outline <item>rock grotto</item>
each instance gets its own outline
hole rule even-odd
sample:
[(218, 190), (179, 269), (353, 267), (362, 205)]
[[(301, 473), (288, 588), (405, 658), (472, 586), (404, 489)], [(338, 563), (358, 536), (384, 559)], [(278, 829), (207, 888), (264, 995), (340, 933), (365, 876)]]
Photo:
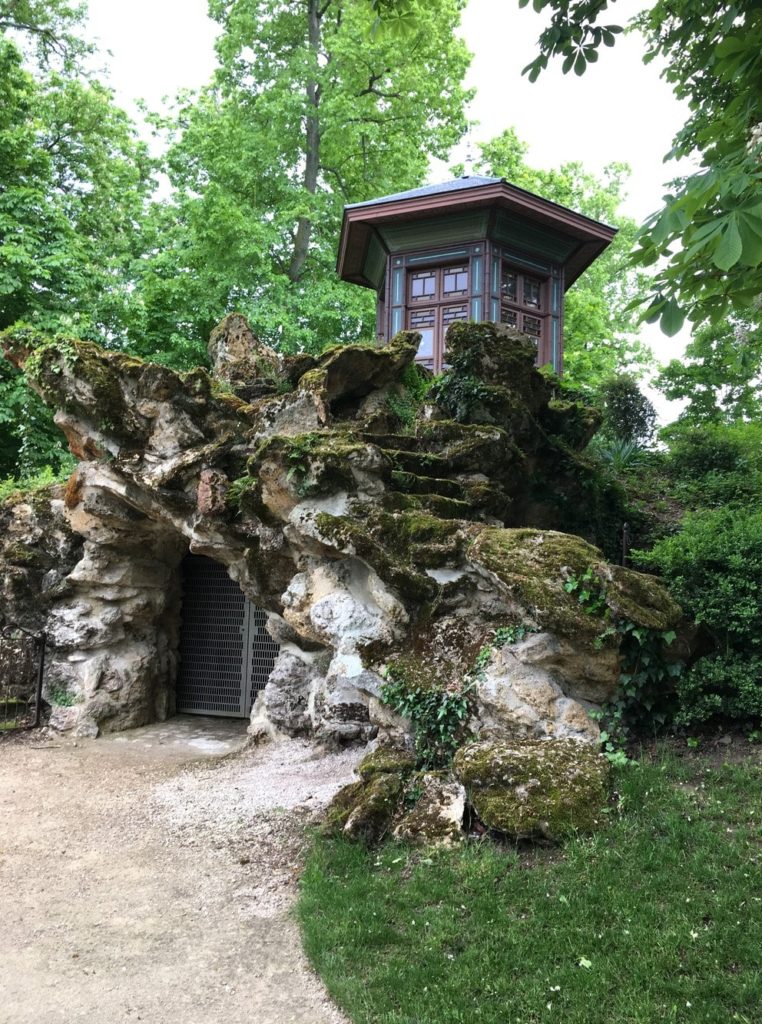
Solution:
[[(181, 562), (190, 553), (216, 560), (262, 613), (278, 653), (266, 684), (252, 704), (250, 731), (254, 736), (305, 735), (325, 744), (367, 743), (405, 747), (411, 726), (383, 701), (384, 680), (392, 677), (421, 688), (468, 689), (467, 735), (499, 762), (501, 746), (545, 740), (597, 745), (599, 728), (590, 714), (614, 695), (619, 673), (619, 634), (602, 637), (601, 615), (590, 615), (566, 585), (592, 569), (609, 616), (661, 631), (677, 627), (681, 612), (657, 580), (607, 562), (598, 544), (608, 544), (619, 496), (601, 483), (583, 451), (600, 422), (595, 409), (563, 398), (552, 376), (534, 368), (535, 347), (524, 335), (502, 325), (455, 323), (447, 336), (450, 367), (421, 402), (426, 376), (414, 363), (418, 335), (403, 331), (384, 348), (352, 344), (313, 355), (282, 356), (256, 341), (243, 317), (230, 313), (213, 333), (209, 348), (214, 370), (181, 373), (76, 339), (44, 340), (23, 329), (3, 336), (3, 350), (54, 412), (79, 466), (64, 487), (17, 498), (0, 509), (0, 618), (48, 632), (45, 695), (53, 728), (90, 736), (161, 720), (174, 713), (182, 614)], [(455, 757), (462, 770), (457, 784), (430, 773), (421, 779), (418, 794), (436, 804), (444, 835), (462, 812), (462, 784), (476, 806), (490, 802), (475, 751)], [(388, 785), (401, 775), (371, 772), (358, 787)], [(334, 809), (344, 828), (353, 811)], [(526, 834), (544, 830), (529, 822)]]

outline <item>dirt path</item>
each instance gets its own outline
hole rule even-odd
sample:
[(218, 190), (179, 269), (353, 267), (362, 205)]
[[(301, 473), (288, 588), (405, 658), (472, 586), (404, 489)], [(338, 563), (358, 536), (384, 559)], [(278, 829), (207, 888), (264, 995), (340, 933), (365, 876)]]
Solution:
[(339, 1024), (342, 1020), (307, 967), (291, 913), (305, 821), (348, 778), (357, 753), (317, 759), (299, 742), (243, 751), (220, 759), (219, 754), (241, 745), (241, 735), (205, 736), (197, 723), (175, 719), (172, 727), (149, 727), (125, 738), (72, 742), (0, 743), (0, 1023), (5, 1024), (111, 1023), (143, 1021), (152, 1024)]

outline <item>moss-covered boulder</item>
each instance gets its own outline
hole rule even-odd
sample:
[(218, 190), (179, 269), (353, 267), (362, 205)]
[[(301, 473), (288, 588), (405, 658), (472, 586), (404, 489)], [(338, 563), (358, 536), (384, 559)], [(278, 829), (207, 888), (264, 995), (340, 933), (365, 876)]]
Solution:
[(362, 780), (367, 781), (375, 775), (389, 773), (396, 773), (404, 777), (415, 769), (416, 759), (415, 754), (410, 750), (398, 746), (380, 745), (363, 757), (356, 770)]
[(372, 774), (367, 780), (351, 784), (340, 790), (327, 809), (323, 832), (329, 835), (339, 835), (371, 845), (381, 840), (390, 828), (397, 810), (404, 785), (402, 775), (391, 772)]
[(416, 845), (432, 847), (451, 846), (465, 838), (462, 828), (465, 809), (465, 789), (455, 778), (442, 773), (424, 773), (411, 779), (407, 792), (415, 801), (414, 806), (404, 813), (394, 830), (394, 838)]
[(590, 833), (601, 827), (605, 819), (604, 811), (609, 797), (609, 766), (607, 760), (592, 747), (574, 741), (552, 740), (526, 740), (507, 743), (477, 742), (461, 748), (456, 754), (453, 765), (456, 776), (464, 785), (476, 813), (487, 827), (516, 839), (535, 839), (558, 841), (574, 833)]

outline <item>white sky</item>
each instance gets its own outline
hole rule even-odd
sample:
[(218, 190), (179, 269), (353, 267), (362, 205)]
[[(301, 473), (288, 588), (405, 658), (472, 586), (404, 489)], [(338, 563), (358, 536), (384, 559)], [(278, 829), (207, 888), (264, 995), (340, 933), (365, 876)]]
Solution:
[[(642, 65), (643, 47), (638, 35), (619, 36), (613, 49), (601, 48), (600, 59), (583, 76), (563, 75), (556, 64), (531, 85), (520, 70), (535, 57), (537, 39), (545, 19), (528, 8), (519, 10), (516, 0), (469, 0), (462, 22), (462, 34), (474, 56), (467, 83), (478, 90), (469, 115), (480, 123), (472, 135), (474, 142), (485, 141), (513, 125), (530, 147), (528, 157), (535, 166), (552, 167), (571, 160), (580, 160), (590, 171), (599, 171), (610, 161), (628, 162), (633, 173), (624, 210), (640, 221), (659, 206), (663, 183), (676, 173), (673, 166), (662, 163), (675, 133), (686, 118), (686, 109), (675, 100), (668, 85), (660, 79), (657, 64)], [(155, 110), (181, 87), (197, 88), (207, 82), (214, 65), (213, 42), (217, 26), (206, 17), (206, 0), (90, 0), (90, 34), (109, 52), (110, 82), (120, 103), (134, 113), (133, 101), (141, 97)], [(667, 340), (657, 328), (644, 328), (644, 334), (662, 362), (680, 354), (688, 335)], [(622, 24), (643, 5), (629, 0), (620, 0), (610, 8), (610, 22)], [(465, 145), (453, 152), (452, 163), (464, 160)], [(437, 180), (450, 176), (439, 167), (432, 172)], [(663, 399), (659, 400), (660, 412), (667, 413)]]

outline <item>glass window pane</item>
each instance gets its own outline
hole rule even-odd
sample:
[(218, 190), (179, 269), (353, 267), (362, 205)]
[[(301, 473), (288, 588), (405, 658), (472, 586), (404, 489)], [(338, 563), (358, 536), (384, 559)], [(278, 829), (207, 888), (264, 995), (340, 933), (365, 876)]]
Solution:
[(443, 294), (450, 295), (457, 293), (466, 293), (468, 285), (468, 276), (466, 268), (462, 267), (454, 267), (446, 270), (443, 275)]
[(445, 327), (456, 321), (464, 321), (468, 319), (466, 302), (461, 304), (444, 307), (442, 313), (442, 322)]
[(435, 273), (432, 271), (422, 271), (411, 274), (410, 293), (413, 299), (428, 297), (435, 295)]
[(425, 327), (433, 327), (435, 320), (435, 313), (433, 309), (430, 308), (426, 309), (419, 309), (411, 310), (409, 316), (409, 328), (419, 330)]
[(523, 332), (534, 338), (540, 338), (542, 331), (542, 322), (540, 318), (527, 315), (523, 315)]
[(523, 286), (523, 304), (533, 308), (540, 309), (541, 303), (541, 283), (539, 280), (525, 276)]
[(517, 312), (507, 307), (502, 307), (500, 321), (504, 324), (515, 327), (517, 326)]
[(502, 272), (501, 292), (503, 297), (510, 301), (516, 301), (518, 294), (518, 275), (513, 271), (504, 266)]
[(421, 340), (416, 358), (419, 361), (430, 361), (433, 365), (434, 341), (434, 332), (433, 328), (425, 328), (420, 330), (421, 336)]

